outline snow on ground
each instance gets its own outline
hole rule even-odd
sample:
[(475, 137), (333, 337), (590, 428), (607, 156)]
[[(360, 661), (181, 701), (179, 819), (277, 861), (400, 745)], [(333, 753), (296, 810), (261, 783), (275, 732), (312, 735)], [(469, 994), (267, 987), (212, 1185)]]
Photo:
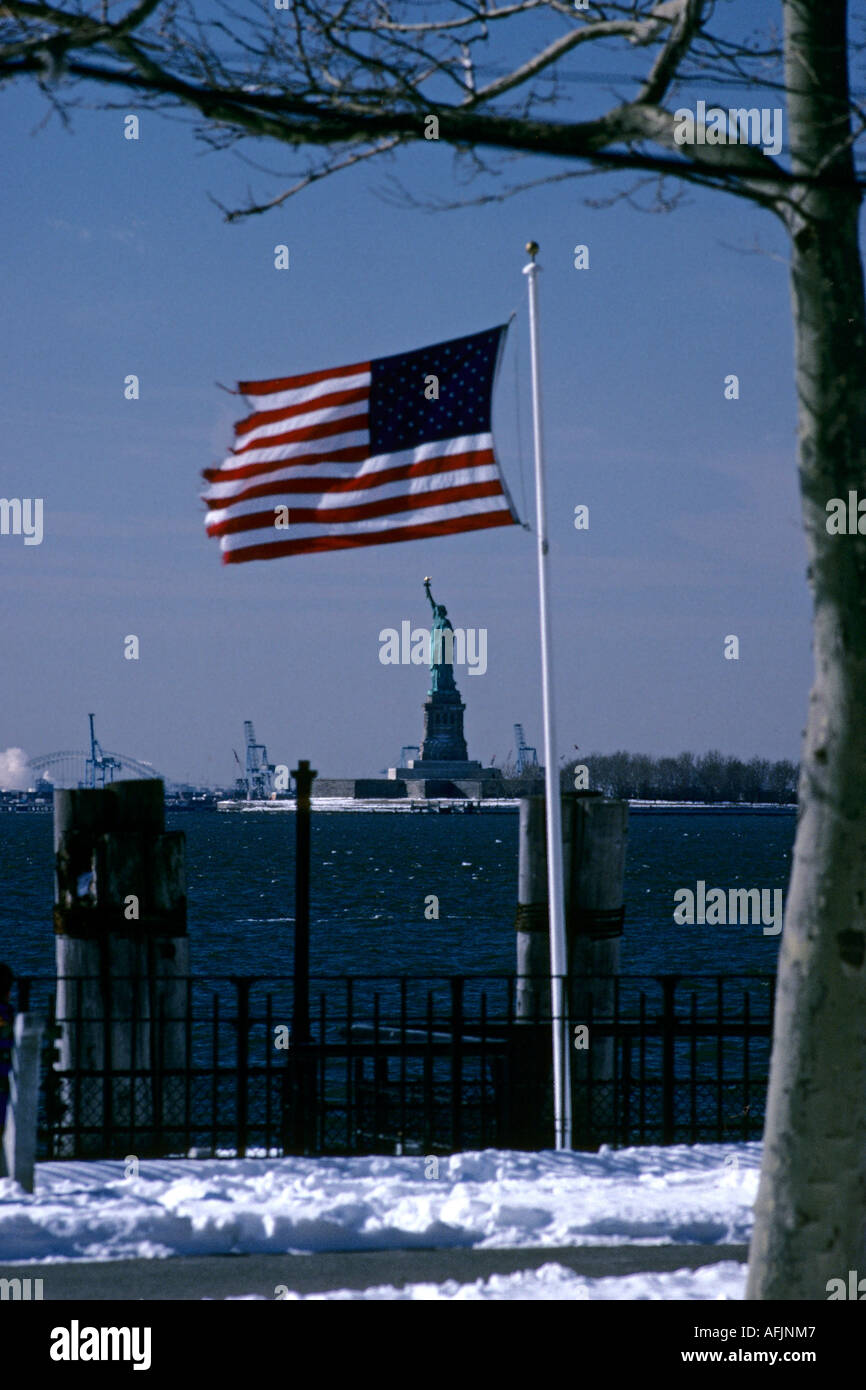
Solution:
[[(440, 1158), (394, 1157), (142, 1160), (137, 1176), (126, 1178), (124, 1161), (39, 1163), (35, 1194), (27, 1195), (9, 1179), (0, 1180), (0, 1262), (38, 1262), (191, 1255), (472, 1247), (551, 1247), (590, 1244), (747, 1243), (760, 1161), (759, 1143), (634, 1148), (586, 1153), (480, 1151)], [(526, 1290), (559, 1280), (568, 1297), (583, 1297), (577, 1285), (592, 1283), (569, 1273), (531, 1272), (499, 1279), (503, 1290), (515, 1276)], [(401, 1293), (399, 1297), (550, 1297), (549, 1293), (484, 1292), (491, 1281), (441, 1295)], [(678, 1271), (699, 1289), (709, 1273)], [(640, 1276), (647, 1288), (664, 1276)], [(727, 1267), (726, 1288), (740, 1278)], [(368, 1291), (365, 1297), (393, 1297), (393, 1293)]]
[(399, 1287), (385, 1285), (359, 1290), (343, 1290), (306, 1295), (289, 1292), (284, 1299), (298, 1301), (594, 1301), (743, 1300), (748, 1266), (730, 1260), (699, 1268), (660, 1273), (643, 1273), (614, 1277), (586, 1278), (555, 1262), (540, 1267), (507, 1275), (494, 1275), (465, 1285), (451, 1279), (441, 1284), (420, 1283)]

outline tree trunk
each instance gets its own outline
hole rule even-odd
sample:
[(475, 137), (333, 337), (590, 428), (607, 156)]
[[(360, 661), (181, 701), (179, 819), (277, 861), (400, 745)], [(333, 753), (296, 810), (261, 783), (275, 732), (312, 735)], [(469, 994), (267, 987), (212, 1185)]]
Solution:
[(791, 234), (800, 474), (814, 608), (814, 677), (799, 788), (800, 809), (780, 958), (764, 1152), (746, 1298), (823, 1300), (830, 1280), (866, 1268), (866, 536), (828, 533), (826, 505), (831, 498), (866, 497), (866, 323), (858, 232), (859, 192), (855, 185), (849, 133), (845, 0), (786, 0), (784, 7), (789, 130), (793, 172), (817, 181), (798, 184), (784, 216)]

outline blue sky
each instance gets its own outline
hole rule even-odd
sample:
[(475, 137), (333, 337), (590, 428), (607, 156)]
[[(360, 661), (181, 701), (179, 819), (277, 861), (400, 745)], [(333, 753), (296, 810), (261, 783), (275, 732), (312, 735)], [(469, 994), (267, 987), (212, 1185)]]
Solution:
[[(517, 309), (495, 396), (494, 435), (515, 502), (532, 495), (524, 241), (538, 239), (559, 750), (698, 751), (797, 758), (811, 675), (808, 592), (795, 469), (795, 409), (786, 243), (773, 218), (725, 195), (696, 191), (671, 215), (643, 215), (622, 204), (596, 211), (581, 200), (613, 191), (606, 179), (559, 183), (499, 204), (439, 214), (392, 206), (377, 195), (387, 169), (370, 166), (321, 183), (274, 213), (228, 226), (208, 195), (230, 205), (283, 186), (227, 153), (203, 154), (187, 124), (142, 112), (139, 142), (123, 139), (123, 111), (80, 111), (65, 132), (35, 92), (22, 85), (0, 92), (5, 189), (0, 221), (5, 266), (0, 496), (44, 498), (44, 543), (0, 536), (0, 747), (21, 746), (31, 755), (84, 745), (89, 709), (105, 746), (150, 761), (172, 778), (228, 782), (246, 717), (278, 763), (308, 756), (323, 775), (371, 775), (396, 762), (402, 744), (420, 742), (426, 671), (379, 663), (380, 630), (427, 621), (424, 575), (457, 626), (488, 629), (488, 670), (482, 677), (459, 671), (470, 757), (504, 759), (520, 720), (531, 743), (542, 745), (534, 536), (518, 528), (335, 554), (226, 567), (203, 529), (200, 470), (223, 457), (239, 409), (214, 383), (301, 372), (408, 349), (496, 325)], [(412, 148), (388, 167), (419, 195), (455, 195), (452, 155), (432, 144)], [(292, 167), (283, 151), (263, 146), (255, 157), (275, 170)], [(290, 246), (291, 269), (274, 270), (275, 244)], [(573, 247), (590, 246), (590, 269), (574, 270)], [(141, 399), (124, 400), (126, 374), (140, 376)], [(124, 636), (139, 636), (140, 660), (123, 659)], [(739, 375), (740, 400), (724, 400), (726, 374)], [(723, 659), (726, 635), (740, 637), (740, 660)], [(589, 530), (572, 525), (577, 503), (590, 506)], [(520, 178), (561, 167), (528, 160)]]

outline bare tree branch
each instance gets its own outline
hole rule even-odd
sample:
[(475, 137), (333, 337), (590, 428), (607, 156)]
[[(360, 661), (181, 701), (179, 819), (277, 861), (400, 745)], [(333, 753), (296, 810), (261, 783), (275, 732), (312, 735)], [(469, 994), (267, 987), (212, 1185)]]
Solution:
[[(684, 83), (707, 74), (719, 80), (776, 88), (780, 51), (775, 34), (756, 35), (738, 44), (708, 29), (712, 0), (675, 0), (598, 4), (590, 17), (561, 0), (522, 0), (488, 8), (483, 0), (442, 0), (419, 21), (407, 0), (295, 0), (290, 12), (265, 11), (252, 17), (224, 0), (207, 20), (196, 13), (194, 0), (140, 0), (112, 21), (107, 4), (98, 19), (81, 7), (8, 0), (0, 6), (0, 81), (31, 77), (52, 84), (54, 106), (63, 107), (74, 81), (132, 93), (148, 107), (194, 113), (198, 138), (216, 149), (263, 137), (288, 146), (327, 149), (330, 155), (299, 174), (284, 191), (223, 213), (232, 220), (271, 210), (320, 179), (429, 136), (429, 117), (436, 117), (435, 137), (455, 148), (549, 157), (599, 171), (619, 171), (725, 190), (783, 214), (792, 176), (785, 165), (750, 144), (677, 144), (674, 114), (662, 104)], [(629, 53), (645, 48), (656, 51), (645, 73), (635, 73), (636, 95), (619, 99), (603, 113), (574, 120), (560, 91), (565, 63), (591, 44), (620, 39)], [(808, 175), (824, 182), (839, 177), (837, 160)], [(850, 131), (840, 138), (854, 142), (865, 128), (859, 107)], [(493, 41), (524, 19), (533, 23), (516, 28), (506, 50)], [(504, 67), (495, 60), (506, 54), (512, 61)], [(538, 186), (541, 177), (516, 189)]]
[(392, 137), (379, 142), (374, 147), (349, 154), (344, 158), (328, 162), (316, 169), (310, 171), (282, 193), (262, 204), (251, 204), (240, 210), (229, 210), (221, 204), (216, 204), (224, 214), (226, 222), (234, 222), (246, 217), (266, 212), (286, 202), (290, 197), (326, 177), (393, 149), (399, 144), (399, 137)]

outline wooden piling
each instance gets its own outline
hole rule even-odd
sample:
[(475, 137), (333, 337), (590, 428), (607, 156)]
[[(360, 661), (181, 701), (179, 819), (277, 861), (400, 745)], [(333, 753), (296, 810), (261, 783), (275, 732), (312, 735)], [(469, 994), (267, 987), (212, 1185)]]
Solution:
[(566, 881), (566, 924), (569, 970), (569, 1007), (572, 1041), (576, 1025), (585, 1024), (589, 1030), (589, 1047), (572, 1049), (573, 1139), (575, 1147), (595, 1147), (591, 1122), (592, 1109), (598, 1107), (603, 1115), (614, 1116), (615, 1040), (612, 1033), (602, 1029), (612, 1028), (615, 1017), (616, 981), (620, 966), (620, 946), (624, 920), (623, 891), (627, 834), (628, 802), (570, 793), (566, 798), (567, 834), (570, 850)]
[[(552, 1146), (555, 1138), (551, 1087), (552, 1061), (550, 964), (545, 797), (541, 795), (520, 798), (519, 810), (518, 904), (516, 914), (516, 971), (515, 1026), (512, 1040), (510, 1145), (521, 1150)], [(567, 864), (567, 844), (563, 844), (564, 859)]]
[(523, 1022), (537, 1022), (542, 1018), (550, 1018), (548, 887), (547, 883), (545, 800), (543, 796), (521, 798), (519, 807), (518, 903), (515, 924), (517, 954), (516, 1017)]
[(188, 1067), (186, 978), (189, 974), (183, 833), (165, 833), (163, 782), (151, 779), (118, 782), (101, 789), (55, 790), (54, 799), (56, 890), (54, 915), (57, 969), (57, 1021), (61, 1025), (58, 1069), (102, 1074), (63, 1082), (60, 1093), (66, 1109), (65, 1122), (81, 1134), (77, 1145), (70, 1134), (61, 1143), (58, 1156), (160, 1152), (182, 1144), (184, 1073)]
[[(562, 800), (563, 858), (569, 981), (567, 990), (570, 1046), (576, 1024), (589, 1025), (589, 1048), (572, 1050), (573, 1146), (590, 1145), (591, 1088), (613, 1082), (615, 1046), (612, 1036), (593, 1036), (593, 1025), (612, 1020), (624, 913), (623, 891), (628, 803), (604, 799), (599, 792), (565, 793)], [(518, 894), (516, 927), (517, 973), (515, 1012), (521, 1027), (515, 1029), (516, 1139), (542, 1134), (539, 1142), (548, 1142), (549, 1101), (539, 1102), (549, 1092), (551, 1064), (548, 901), (544, 798), (539, 796), (520, 800)]]
[(44, 1016), (31, 1013), (20, 1013), (15, 1017), (14, 1030), (13, 1064), (9, 1079), (10, 1093), (0, 1160), (0, 1176), (10, 1175), (27, 1192), (34, 1192), (40, 1057), (41, 1045), (46, 1020)]

